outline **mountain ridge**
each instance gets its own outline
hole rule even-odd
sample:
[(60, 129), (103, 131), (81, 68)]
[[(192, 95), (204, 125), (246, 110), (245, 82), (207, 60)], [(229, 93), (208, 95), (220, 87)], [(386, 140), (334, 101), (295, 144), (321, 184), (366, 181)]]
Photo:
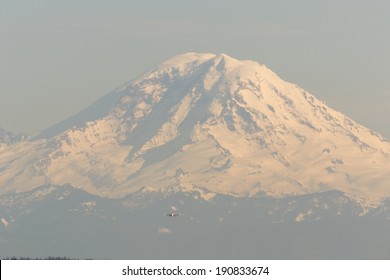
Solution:
[[(223, 195), (217, 195), (208, 200), (203, 199), (199, 192), (164, 191), (150, 193), (146, 190), (140, 190), (119, 199), (103, 198), (68, 185), (60, 186), (44, 185), (22, 194), (0, 195), (0, 234), (2, 242), (1, 258), (20, 256), (33, 258), (54, 255), (65, 255), (79, 258), (110, 259), (292, 259), (389, 259), (389, 199), (375, 209), (363, 207), (341, 192), (333, 191), (284, 198), (258, 197), (235, 197)], [(174, 219), (163, 215), (171, 211), (181, 214)]]
[(15, 143), (28, 140), (30, 136), (28, 134), (24, 133), (14, 133), (6, 130), (0, 127), (0, 143), (8, 144), (15, 144)]

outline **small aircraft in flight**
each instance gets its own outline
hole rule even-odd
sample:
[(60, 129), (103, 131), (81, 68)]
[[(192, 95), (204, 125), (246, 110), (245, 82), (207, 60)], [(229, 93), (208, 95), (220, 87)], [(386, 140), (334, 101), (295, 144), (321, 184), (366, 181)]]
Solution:
[(181, 214), (177, 213), (164, 213), (164, 215), (172, 218), (174, 217), (181, 216)]

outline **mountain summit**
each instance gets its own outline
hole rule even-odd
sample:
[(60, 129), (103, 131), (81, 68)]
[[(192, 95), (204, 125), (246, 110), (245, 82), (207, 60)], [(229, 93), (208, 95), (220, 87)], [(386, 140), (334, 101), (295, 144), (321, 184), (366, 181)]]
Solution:
[(0, 193), (27, 191), (46, 183), (61, 185), (67, 183), (94, 194), (109, 197), (121, 197), (140, 190), (148, 191), (181, 189), (185, 191), (197, 190), (206, 198), (218, 193), (239, 196), (269, 195), (278, 196), (306, 194), (331, 190), (339, 190), (352, 196), (379, 199), (390, 196), (390, 144), (378, 134), (362, 126), (340, 113), (335, 111), (298, 86), (284, 81), (264, 65), (251, 61), (240, 61), (225, 55), (188, 53), (173, 57), (136, 79), (118, 88), (76, 115), (44, 131), (38, 136), (28, 142), (0, 146), (1, 151), (0, 166)]

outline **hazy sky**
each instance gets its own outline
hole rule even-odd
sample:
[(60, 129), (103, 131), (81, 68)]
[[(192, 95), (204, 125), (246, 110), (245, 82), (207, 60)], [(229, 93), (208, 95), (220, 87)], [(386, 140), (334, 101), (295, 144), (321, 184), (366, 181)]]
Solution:
[(37, 132), (75, 113), (120, 85), (135, 78), (155, 65), (176, 54), (191, 51), (202, 52), (225, 53), (235, 58), (256, 60), (265, 64), (284, 79), (298, 84), (335, 109), (346, 114), (358, 122), (375, 130), (390, 138), (390, 1), (367, 0), (329, 0), (325, 1), (305, 0), (242, 0), (238, 1), (222, 0), (138, 0), (0, 0), (0, 126), (15, 132)]

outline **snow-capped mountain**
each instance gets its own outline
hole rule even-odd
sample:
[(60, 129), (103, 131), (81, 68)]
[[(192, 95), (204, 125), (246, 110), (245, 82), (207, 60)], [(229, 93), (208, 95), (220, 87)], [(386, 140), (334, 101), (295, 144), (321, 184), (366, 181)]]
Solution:
[[(16, 137), (0, 130), (0, 258), (15, 256), (30, 257), (61, 256), (101, 259), (251, 259), (388, 259), (390, 255), (390, 143), (377, 134), (332, 109), (298, 86), (284, 81), (265, 66), (253, 61), (239, 61), (226, 55), (188, 53), (171, 58), (140, 77), (118, 88), (76, 115), (28, 139)], [(181, 214), (173, 218), (163, 215), (173, 211)]]
[(283, 80), (265, 66), (254, 61), (240, 61), (226, 55), (188, 53), (171, 58), (140, 77), (120, 87), (76, 115), (46, 130), (30, 141), (0, 146), (0, 193), (25, 192), (44, 184), (64, 185), (70, 184), (89, 193), (105, 197), (120, 198), (144, 188), (150, 191), (159, 191), (172, 188), (184, 191), (200, 191), (207, 200), (217, 193), (236, 196), (256, 196), (265, 194), (276, 197), (308, 194), (333, 190), (339, 190), (354, 198), (373, 202), (390, 196), (390, 144), (378, 134), (358, 124), (344, 115), (330, 108), (300, 87)]

